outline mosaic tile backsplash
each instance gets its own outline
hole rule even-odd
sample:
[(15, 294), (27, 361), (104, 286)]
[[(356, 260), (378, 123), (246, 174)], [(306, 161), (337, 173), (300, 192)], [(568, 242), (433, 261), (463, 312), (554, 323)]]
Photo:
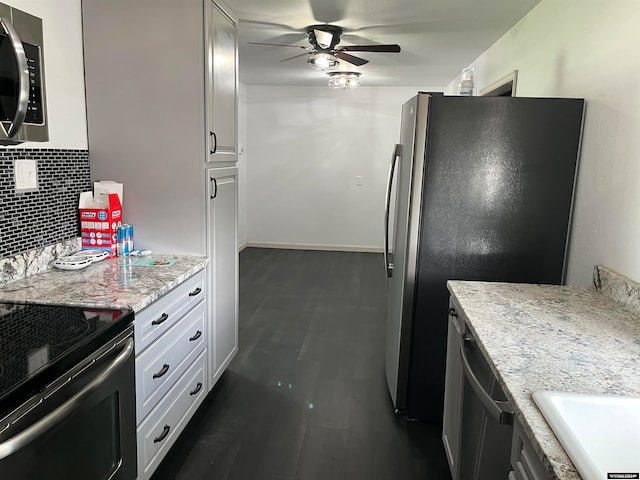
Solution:
[[(79, 233), (77, 206), (80, 192), (91, 190), (89, 159), (89, 150), (46, 149), (18, 149), (0, 148), (0, 259), (76, 237)], [(14, 186), (14, 160), (32, 159), (37, 161), (38, 191), (16, 193)]]

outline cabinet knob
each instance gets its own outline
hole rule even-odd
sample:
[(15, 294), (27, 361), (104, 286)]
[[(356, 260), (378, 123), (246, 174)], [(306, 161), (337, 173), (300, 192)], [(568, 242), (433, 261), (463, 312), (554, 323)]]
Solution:
[(454, 317), (458, 317), (457, 311), (453, 308), (449, 308), (448, 312), (449, 316)]

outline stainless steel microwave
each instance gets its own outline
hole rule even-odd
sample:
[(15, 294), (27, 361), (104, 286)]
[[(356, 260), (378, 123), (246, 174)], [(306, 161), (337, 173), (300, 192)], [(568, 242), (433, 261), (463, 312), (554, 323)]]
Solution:
[(48, 134), (43, 55), (43, 32), (41, 19), (0, 2), (0, 145), (13, 145), (28, 141), (48, 141)]

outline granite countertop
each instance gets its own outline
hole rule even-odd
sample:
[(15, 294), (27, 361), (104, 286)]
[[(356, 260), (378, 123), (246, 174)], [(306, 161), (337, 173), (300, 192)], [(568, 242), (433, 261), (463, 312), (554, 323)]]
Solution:
[[(81, 270), (70, 271), (53, 268), (42, 273), (6, 283), (0, 287), (0, 302), (59, 304), (75, 306), (122, 308), (130, 308), (138, 312), (199, 271), (204, 269), (209, 260), (203, 256), (169, 255), (154, 254), (147, 257), (115, 257), (96, 262)], [(176, 259), (175, 263), (169, 266), (136, 266), (132, 264), (139, 258), (150, 259)]]
[[(636, 305), (626, 306), (617, 303), (615, 295), (608, 295), (594, 288), (478, 282), (449, 281), (448, 286), (472, 332), (509, 399), (513, 402), (515, 413), (548, 472), (550, 479), (575, 480), (581, 478), (534, 402), (531, 394), (537, 390), (553, 390), (584, 393), (620, 395), (640, 397), (640, 319), (637, 308), (638, 285), (622, 287), (635, 295)], [(599, 272), (596, 268), (597, 279), (596, 288), (601, 287)], [(605, 279), (604, 284), (615, 283)]]

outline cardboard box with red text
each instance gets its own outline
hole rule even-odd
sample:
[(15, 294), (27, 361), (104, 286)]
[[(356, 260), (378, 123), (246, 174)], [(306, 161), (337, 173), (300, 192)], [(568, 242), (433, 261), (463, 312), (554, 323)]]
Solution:
[(115, 256), (117, 252), (116, 248), (117, 242), (117, 227), (122, 224), (122, 206), (118, 194), (111, 193), (94, 197), (92, 192), (84, 192), (80, 194), (79, 209), (82, 244), (82, 250), (90, 249), (103, 250), (108, 252), (110, 256)]

